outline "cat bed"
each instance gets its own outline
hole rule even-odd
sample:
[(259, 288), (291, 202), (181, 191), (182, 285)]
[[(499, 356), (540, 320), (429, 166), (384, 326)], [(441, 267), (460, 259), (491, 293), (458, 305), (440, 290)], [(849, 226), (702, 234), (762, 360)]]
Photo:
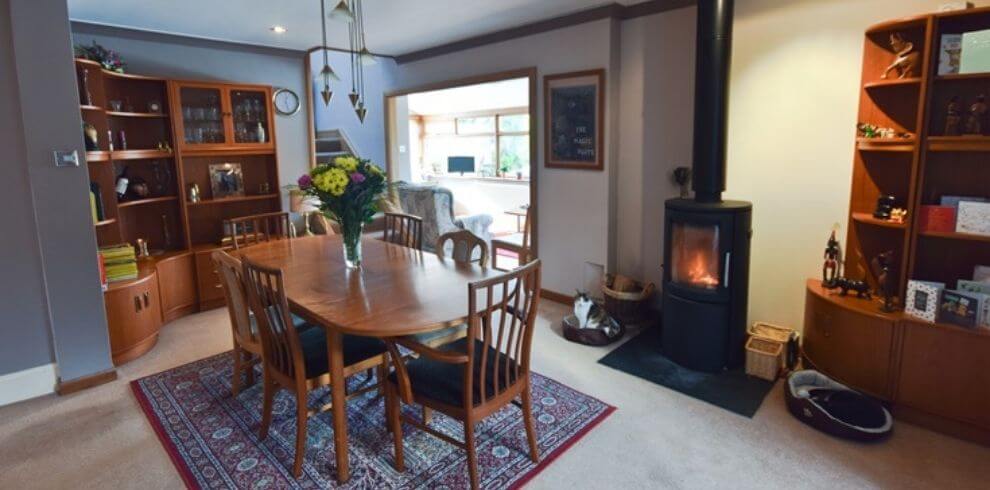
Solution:
[(814, 370), (795, 371), (789, 376), (785, 395), (788, 409), (796, 418), (817, 429), (834, 436), (864, 442), (880, 440), (888, 436), (893, 429), (893, 421), (889, 412), (878, 402), (845, 386)]
[(564, 318), (562, 323), (564, 338), (570, 341), (586, 345), (597, 346), (602, 346), (610, 344), (618, 340), (623, 337), (625, 330), (624, 326), (619, 322), (613, 321), (613, 334), (608, 336), (603, 329), (589, 328), (580, 328), (578, 318), (574, 315), (569, 315)]

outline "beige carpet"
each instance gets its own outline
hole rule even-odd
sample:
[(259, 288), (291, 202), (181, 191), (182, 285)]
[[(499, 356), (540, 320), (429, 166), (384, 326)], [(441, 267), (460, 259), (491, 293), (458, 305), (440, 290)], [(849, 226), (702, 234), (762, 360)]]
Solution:
[[(795, 420), (785, 411), (779, 382), (755, 417), (750, 420), (595, 363), (608, 350), (571, 344), (560, 338), (558, 323), (566, 309), (546, 302), (534, 344), (534, 370), (619, 407), (616, 412), (533, 480), (527, 488), (539, 489), (616, 488), (987, 488), (986, 464), (990, 461), (990, 450), (906, 424), (896, 424), (894, 436), (884, 444), (864, 445), (846, 442), (818, 433)], [(182, 483), (127, 386), (131, 380), (229, 349), (231, 344), (226, 311), (216, 310), (183, 319), (164, 328), (159, 345), (150, 354), (119, 369), (119, 381), (67, 397), (49, 396), (0, 408), (0, 489), (123, 488), (180, 488)]]

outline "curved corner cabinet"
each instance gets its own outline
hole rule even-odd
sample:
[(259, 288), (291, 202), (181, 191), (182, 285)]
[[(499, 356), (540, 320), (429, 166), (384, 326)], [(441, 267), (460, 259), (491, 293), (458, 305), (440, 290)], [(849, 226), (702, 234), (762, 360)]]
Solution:
[[(990, 197), (986, 183), (990, 175), (986, 160), (990, 152), (990, 135), (945, 135), (947, 107), (954, 96), (968, 103), (987, 91), (990, 73), (938, 74), (940, 43), (943, 35), (990, 29), (990, 8), (974, 8), (898, 19), (876, 25), (865, 31), (858, 122), (893, 128), (907, 137), (858, 139), (854, 151), (844, 275), (856, 279), (864, 278), (875, 290), (879, 284), (869, 263), (885, 250), (895, 254), (890, 274), (897, 302), (902, 304), (908, 279), (935, 281), (954, 286), (959, 279), (971, 279), (975, 264), (990, 265), (990, 237), (924, 230), (920, 218), (922, 206), (939, 204), (943, 195)], [(890, 403), (897, 418), (985, 444), (990, 444), (990, 330), (972, 330), (942, 323), (926, 323), (900, 312), (881, 314), (879, 302), (840, 296), (822, 289), (819, 280), (807, 283), (803, 356), (814, 367), (848, 385)], [(916, 72), (904, 78), (881, 78), (886, 68), (898, 57), (889, 41), (894, 34), (913, 43), (919, 56)], [(879, 196), (895, 195), (896, 205), (908, 211), (903, 224), (872, 217)]]
[[(155, 255), (138, 261), (138, 278), (110, 284), (104, 296), (113, 361), (116, 366), (137, 358), (155, 346), (161, 326), (184, 316), (225, 304), (209, 254), (222, 246), (223, 220), (281, 210), (275, 123), (270, 86), (176, 80), (110, 72), (91, 60), (77, 59), (75, 63), (80, 99), (80, 112), (87, 134), (86, 162), (94, 204), (94, 230), (99, 247), (145, 240)], [(230, 161), (242, 166), (243, 189), (237, 196), (213, 195), (209, 167)], [(118, 198), (114, 184), (120, 175), (148, 183), (144, 195)], [(187, 200), (187, 188), (198, 186), (201, 196), (195, 202)]]

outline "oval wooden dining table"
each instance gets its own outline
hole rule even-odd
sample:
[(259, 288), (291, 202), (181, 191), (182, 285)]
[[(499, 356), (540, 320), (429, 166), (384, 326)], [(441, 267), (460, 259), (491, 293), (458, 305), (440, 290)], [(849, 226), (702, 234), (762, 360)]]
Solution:
[(263, 265), (281, 269), (287, 298), (292, 312), (326, 331), (330, 367), (333, 423), (338, 481), (342, 483), (349, 479), (349, 468), (345, 386), (343, 375), (342, 334), (348, 334), (385, 338), (432, 331), (467, 322), (468, 310), (467, 286), (471, 282), (498, 275), (499, 271), (440, 258), (436, 255), (366, 237), (362, 239), (363, 261), (360, 270), (349, 270), (344, 263), (341, 236), (318, 235), (263, 243), (241, 250), (239, 254)]

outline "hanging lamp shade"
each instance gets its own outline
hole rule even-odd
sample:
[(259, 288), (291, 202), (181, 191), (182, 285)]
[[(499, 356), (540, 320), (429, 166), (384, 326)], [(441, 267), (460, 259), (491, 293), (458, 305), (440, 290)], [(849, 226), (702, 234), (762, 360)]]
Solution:
[(357, 109), (359, 101), (360, 101), (360, 96), (361, 95), (356, 92), (352, 92), (348, 94), (348, 96), (352, 105), (355, 109)]
[(364, 47), (359, 51), (358, 56), (362, 65), (367, 66), (377, 65), (377, 60), (375, 56), (366, 48), (368, 47)]
[(330, 89), (329, 85), (325, 85), (323, 89), (319, 91), (326, 106), (329, 106), (333, 96), (333, 92)]
[(367, 110), (363, 103), (364, 102), (359, 102), (357, 107), (355, 111), (362, 125), (364, 123), (367, 112)]
[(352, 22), (356, 19), (354, 13), (345, 0), (341, 0), (334, 9), (332, 9), (328, 16), (332, 20), (342, 22)]
[(321, 71), (317, 74), (316, 78), (325, 81), (327, 80), (337, 82), (342, 81), (329, 64), (325, 64)]

